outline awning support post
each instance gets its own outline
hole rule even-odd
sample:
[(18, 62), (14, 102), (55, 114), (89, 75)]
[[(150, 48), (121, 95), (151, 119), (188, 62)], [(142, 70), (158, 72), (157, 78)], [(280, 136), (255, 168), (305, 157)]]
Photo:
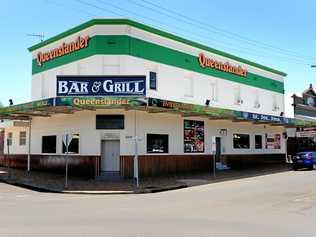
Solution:
[(30, 117), (29, 122), (29, 131), (27, 132), (29, 132), (28, 136), (29, 134), (28, 139), (28, 150), (27, 165), (27, 170), (29, 173), (31, 169), (30, 165), (31, 153), (31, 123), (32, 119)]

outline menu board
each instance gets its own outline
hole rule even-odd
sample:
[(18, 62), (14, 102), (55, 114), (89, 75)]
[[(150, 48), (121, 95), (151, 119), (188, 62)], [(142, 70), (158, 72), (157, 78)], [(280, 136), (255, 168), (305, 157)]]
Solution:
[(184, 120), (184, 152), (187, 153), (203, 153), (204, 151), (204, 122), (202, 121)]
[(266, 134), (266, 149), (281, 149), (281, 134)]

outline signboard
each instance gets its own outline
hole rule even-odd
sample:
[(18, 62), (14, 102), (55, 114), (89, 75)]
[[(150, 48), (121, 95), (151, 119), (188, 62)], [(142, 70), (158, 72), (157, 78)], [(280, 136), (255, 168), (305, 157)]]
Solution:
[(184, 152), (187, 153), (199, 153), (199, 152), (203, 153), (204, 151), (204, 122), (202, 121), (184, 120)]
[(56, 106), (65, 106), (86, 107), (114, 107), (135, 106), (146, 106), (147, 102), (146, 98), (138, 97), (57, 97), (56, 100)]
[(225, 72), (237, 75), (242, 77), (246, 77), (247, 75), (247, 69), (243, 68), (240, 66), (236, 66), (232, 65), (228, 62), (224, 62), (226, 63), (210, 58), (206, 57), (203, 53), (200, 53), (198, 57), (198, 60), (201, 68), (210, 68)]
[(316, 128), (297, 128), (296, 135), (296, 137), (305, 137), (316, 138)]
[(56, 85), (57, 92), (57, 96), (136, 96), (146, 96), (146, 89), (145, 76), (57, 76), (57, 87)]
[(281, 134), (266, 134), (266, 149), (281, 149)]
[(42, 66), (44, 62), (47, 62), (54, 59), (71, 53), (82, 49), (88, 47), (88, 45), (90, 37), (88, 36), (83, 36), (85, 37), (78, 36), (76, 40), (69, 43), (63, 43), (58, 47), (52, 49), (44, 53), (40, 52), (37, 55), (37, 65)]
[(245, 112), (239, 112), (240, 114), (239, 116), (244, 119), (251, 120), (266, 121), (271, 122), (284, 123), (288, 123), (290, 122), (288, 118), (283, 117), (279, 116), (275, 116), (269, 115), (260, 114)]
[(30, 110), (34, 110), (45, 107), (52, 106), (54, 105), (54, 99), (52, 98), (48, 99), (45, 99), (37, 101), (15, 105), (7, 107), (1, 108), (0, 109), (0, 114), (3, 114), (17, 112), (24, 112)]
[(153, 98), (149, 98), (148, 102), (148, 106), (162, 108), (174, 110), (177, 110), (181, 112), (194, 113), (209, 115), (209, 116), (221, 118), (232, 118), (234, 115), (233, 111), (231, 110), (220, 108), (210, 107), (201, 105), (191, 104), (184, 103), (166, 100), (164, 100)]

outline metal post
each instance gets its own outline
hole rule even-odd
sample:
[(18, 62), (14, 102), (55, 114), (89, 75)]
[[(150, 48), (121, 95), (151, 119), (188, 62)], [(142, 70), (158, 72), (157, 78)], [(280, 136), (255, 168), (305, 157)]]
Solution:
[[(9, 172), (10, 166), (10, 152), (9, 145), (10, 147), (9, 140), (8, 138), (7, 141), (7, 152), (8, 150), (7, 155), (7, 161), (8, 175), (10, 178), (10, 170)], [(11, 141), (12, 143), (12, 140)]]
[(216, 152), (213, 156), (213, 177), (215, 180), (216, 176)]
[(31, 123), (32, 119), (30, 117), (29, 124), (29, 129), (28, 144), (28, 150), (27, 165), (27, 170), (29, 173), (31, 168), (30, 167), (31, 149)]
[(134, 136), (135, 148), (134, 165), (134, 177), (136, 180), (136, 186), (139, 187), (139, 169), (138, 156), (138, 152), (137, 135), (137, 112), (138, 111), (134, 110)]
[(67, 133), (66, 137), (65, 141), (66, 140), (65, 144), (66, 142), (65, 146), (66, 144), (66, 158), (65, 156), (66, 161), (64, 162), (66, 162), (65, 173), (65, 188), (68, 188), (68, 140), (69, 138)]

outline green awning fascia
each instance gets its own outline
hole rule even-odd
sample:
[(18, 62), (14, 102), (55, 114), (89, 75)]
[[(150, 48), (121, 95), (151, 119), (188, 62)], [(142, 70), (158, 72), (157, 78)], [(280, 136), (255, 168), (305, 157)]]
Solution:
[[(6, 107), (0, 108), (0, 117), (5, 117), (17, 114), (18, 113), (30, 113), (38, 111), (41, 112), (49, 112), (49, 109), (60, 107), (79, 108), (83, 109), (88, 108), (100, 109), (105, 108), (124, 108), (137, 109), (142, 108), (159, 109), (163, 109), (163, 112), (167, 113), (169, 112), (183, 114), (188, 114), (192, 116), (204, 116), (215, 119), (233, 119), (252, 122), (259, 121), (265, 122), (263, 120), (254, 120), (244, 116), (247, 114), (253, 114), (247, 112), (207, 106), (185, 103), (158, 99), (154, 98), (138, 97), (108, 97), (57, 97), (40, 100)], [(287, 118), (276, 116), (271, 117), (280, 118), (282, 122), (272, 121), (268, 121), (272, 124), (289, 125), (295, 126), (312, 127), (316, 126), (316, 122), (308, 120), (300, 119)], [(262, 115), (266, 117), (271, 115)]]

